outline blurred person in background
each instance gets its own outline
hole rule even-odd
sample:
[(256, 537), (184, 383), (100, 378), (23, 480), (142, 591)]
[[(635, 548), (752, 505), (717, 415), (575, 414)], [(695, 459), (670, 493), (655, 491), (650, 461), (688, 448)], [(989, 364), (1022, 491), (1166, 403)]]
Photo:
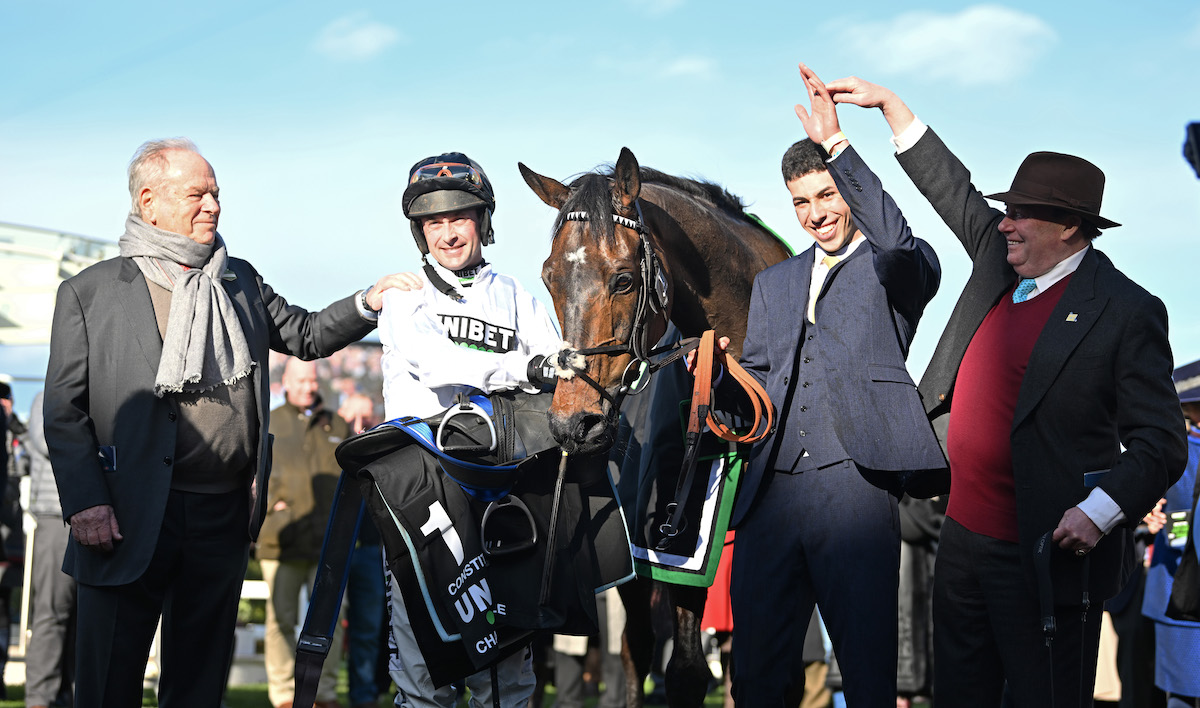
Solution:
[(1194, 532), (1197, 503), (1197, 469), (1200, 464), (1200, 360), (1175, 369), (1174, 378), (1187, 428), (1188, 458), (1184, 474), (1169, 490), (1152, 513), (1152, 530), (1156, 531), (1142, 607), (1143, 614), (1155, 622), (1155, 684), (1168, 694), (1168, 708), (1200, 708), (1200, 623), (1173, 619), (1166, 616), (1166, 609), (1173, 585), (1175, 572)]
[[(290, 708), (294, 698), (296, 629), (300, 625), (301, 593), (313, 587), (340, 471), (333, 451), (350, 433), (346, 422), (322, 405), (316, 363), (293, 358), (287, 359), (282, 378), (286, 402), (270, 412), (275, 433), (273, 471), (269, 488), (268, 509), (256, 547), (268, 593), (264, 652), (270, 701), (275, 708)], [(342, 644), (341, 622), (337, 624), (328, 660), (324, 663), (316, 695), (316, 708), (336, 707), (337, 672)]]
[(25, 703), (28, 708), (42, 708), (50, 706), (71, 706), (73, 702), (76, 583), (74, 579), (61, 570), (70, 532), (63, 520), (58, 490), (51, 466), (43, 427), (43, 393), (39, 392), (33, 400), (26, 442), (26, 448), (30, 463), (30, 513), (37, 519), (33, 537), (30, 635), (25, 656)]

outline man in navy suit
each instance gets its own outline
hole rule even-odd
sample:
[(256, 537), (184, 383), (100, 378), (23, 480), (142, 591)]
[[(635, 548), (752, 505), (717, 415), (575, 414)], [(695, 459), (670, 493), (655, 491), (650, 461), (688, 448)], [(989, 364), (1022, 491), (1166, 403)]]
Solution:
[[(1135, 567), (1132, 530), (1183, 471), (1187, 453), (1174, 385), (1164, 303), (1121, 273), (1092, 243), (1102, 229), (1120, 226), (1100, 214), (1105, 175), (1096, 165), (1073, 155), (1037, 151), (1024, 159), (1008, 191), (985, 197), (975, 189), (965, 166), (891, 91), (853, 77), (828, 84), (835, 101), (880, 108), (892, 129), (899, 163), (961, 242), (972, 263), (971, 274), (920, 384), (930, 417), (948, 417), (947, 447), (953, 483), (935, 569), (934, 608), (935, 692), (938, 708), (1000, 706), (1002, 690), (1019, 706), (1091, 706), (1103, 602), (1117, 593)], [(1049, 572), (1037, 573), (1035, 558), (1049, 555)], [(987, 197), (1005, 203), (1005, 212), (986, 204)], [(1042, 631), (1052, 616), (1052, 634)]]
[[(733, 696), (739, 706), (797, 706), (804, 685), (803, 642), (814, 602), (821, 610), (843, 673), (845, 695), (850, 706), (892, 705), (896, 695), (899, 534), (897, 501), (915, 471), (945, 468), (945, 462), (904, 362), (921, 314), (939, 286), (940, 268), (930, 245), (913, 237), (900, 211), (839, 130), (832, 100), (820, 91), (813, 99), (813, 115), (798, 106), (796, 111), (811, 139), (794, 144), (783, 157), (783, 173), (799, 222), (816, 243), (806, 251), (759, 274), (754, 284), (741, 365), (763, 384), (780, 414), (775, 435), (757, 447), (731, 518), (737, 529), (731, 586), (735, 631), (733, 646)], [(801, 65), (807, 85), (816, 78)]]

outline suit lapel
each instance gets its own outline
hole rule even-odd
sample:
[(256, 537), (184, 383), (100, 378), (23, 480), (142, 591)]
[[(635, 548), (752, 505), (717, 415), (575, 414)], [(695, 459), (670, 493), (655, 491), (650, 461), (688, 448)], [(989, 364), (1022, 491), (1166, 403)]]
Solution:
[[(872, 248), (868, 241), (857, 246), (850, 254), (843, 257), (828, 271), (822, 285), (818, 298), (823, 297), (830, 287), (836, 275), (846, 266), (848, 262), (856, 258), (861, 257), (863, 253), (868, 252)], [(809, 271), (811, 283), (811, 269), (815, 261), (810, 261), (810, 269)]]
[[(815, 245), (796, 257), (798, 267), (789, 280), (788, 302), (795, 303), (803, 303), (803, 308), (800, 308), (801, 320), (808, 306), (809, 292), (811, 281)], [(797, 308), (788, 308), (794, 311)]]
[(156, 374), (158, 370), (162, 352), (162, 341), (147, 284), (137, 265), (132, 259), (127, 258), (122, 260), (122, 266), (116, 283), (117, 299), (123, 307), (129, 326), (140, 346), (151, 371)]
[[(795, 257), (797, 266), (788, 280), (787, 300), (779, 305), (783, 312), (782, 322), (788, 325), (780, 329), (781, 335), (785, 337), (786, 362), (794, 362), (797, 350), (802, 339), (800, 335), (808, 324), (806, 318), (812, 274), (814, 245)], [(802, 303), (801, 308), (787, 303)]]
[(1066, 361), (1097, 321), (1108, 301), (1108, 297), (1095, 297), (1095, 280), (1100, 260), (1093, 249), (1083, 259), (1039, 336), (1030, 356), (1016, 405), (1013, 424), (1014, 429), (1029, 415), (1058, 377)]
[(260, 340), (258, 329), (259, 319), (254, 317), (242, 277), (230, 268), (226, 268), (226, 273), (222, 278), (222, 285), (229, 296), (242, 326), (244, 335), (251, 350), (252, 357), (258, 360), (259, 356), (256, 345)]
[[(804, 308), (799, 311), (799, 325), (804, 327), (808, 325), (807, 315), (810, 304), (809, 299), (816, 256), (819, 246), (815, 244), (801, 256), (804, 265), (800, 276), (793, 280), (793, 285), (798, 291), (790, 293), (792, 302), (804, 302)], [(818, 301), (825, 296), (838, 274), (847, 266), (847, 262), (858, 257), (870, 249), (870, 243), (863, 243), (856, 247), (854, 251), (843, 257), (827, 272), (817, 295)]]
[(230, 298), (243, 330), (252, 358), (256, 363), (252, 373), (255, 393), (260, 403), (258, 409), (260, 426), (263, 426), (266, 407), (262, 401), (269, 401), (269, 397), (266, 393), (263, 367), (268, 360), (270, 343), (265, 311), (261, 307), (255, 308), (253, 304), (259, 304), (262, 300), (257, 300), (252, 304), (250, 292), (256, 281), (243, 268), (235, 268), (235, 262), (231, 259), (222, 280), (222, 284)]

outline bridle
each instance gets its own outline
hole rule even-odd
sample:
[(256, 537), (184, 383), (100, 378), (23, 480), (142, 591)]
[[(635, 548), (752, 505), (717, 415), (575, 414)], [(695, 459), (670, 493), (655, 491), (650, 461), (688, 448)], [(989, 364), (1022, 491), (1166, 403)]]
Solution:
[[(630, 337), (627, 343), (582, 349), (563, 348), (554, 359), (560, 377), (567, 378), (577, 376), (597, 391), (609, 405), (606, 417), (609, 427), (616, 421), (623, 397), (644, 391), (653, 373), (698, 348), (683, 465), (673, 499), (667, 506), (668, 518), (658, 527), (661, 537), (658, 550), (663, 550), (686, 525), (685, 501), (693, 485), (700, 447), (700, 436), (705, 429), (730, 442), (752, 444), (762, 440), (774, 431), (774, 408), (764, 388), (734, 360), (726, 358), (723, 350), (717, 352), (715, 331), (709, 330), (702, 335), (652, 349), (648, 340), (650, 318), (667, 312), (668, 301), (666, 277), (648, 236), (650, 232), (644, 222), (639, 201), (635, 200), (637, 221), (613, 213), (613, 222), (638, 233), (641, 244), (640, 270), (643, 286), (639, 291)], [(747, 393), (754, 412), (752, 425), (747, 433), (737, 433), (714, 417), (710, 405), (714, 367), (718, 358), (724, 370)], [(615, 394), (611, 393), (586, 373), (585, 357), (593, 355), (615, 356), (626, 354), (633, 358), (623, 373)], [(576, 211), (565, 214), (565, 221), (589, 221), (588, 212)], [(670, 353), (656, 361), (651, 358), (666, 352)]]
[[(626, 343), (579, 349), (563, 348), (555, 358), (555, 365), (564, 377), (578, 377), (596, 390), (609, 405), (607, 416), (612, 421), (616, 420), (623, 398), (628, 395), (635, 395), (645, 390), (653, 373), (682, 357), (698, 345), (698, 337), (654, 348), (649, 340), (649, 327), (653, 317), (662, 315), (665, 320), (669, 304), (668, 285), (661, 263), (649, 239), (650, 231), (645, 224), (639, 199), (634, 201), (637, 220), (612, 213), (613, 222), (637, 233), (640, 241), (639, 267), (642, 281), (629, 338)], [(626, 368), (615, 393), (611, 392), (586, 373), (585, 357), (598, 355), (616, 356), (629, 354), (633, 359)], [(591, 219), (587, 211), (572, 211), (565, 214), (565, 221), (586, 222)], [(667, 352), (671, 354), (656, 361), (652, 358)]]

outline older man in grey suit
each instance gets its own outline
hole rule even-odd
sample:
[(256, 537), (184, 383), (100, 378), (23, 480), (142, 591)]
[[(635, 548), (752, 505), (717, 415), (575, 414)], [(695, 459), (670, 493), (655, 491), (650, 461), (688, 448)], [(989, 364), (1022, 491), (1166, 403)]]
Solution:
[(246, 261), (230, 257), (216, 227), (220, 210), (215, 173), (190, 140), (174, 139), (143, 144), (128, 168), (133, 208), (120, 241), (120, 256), (92, 266), (60, 285), (55, 309), (45, 397), (45, 434), (60, 493), (63, 516), (73, 529), (63, 568), (78, 581), (77, 707), (141, 705), (143, 669), (159, 617), (163, 619), (159, 705), (213, 708), (221, 702), (248, 548), (262, 523), (270, 464), (268, 348), (307, 359), (326, 356), (371, 331), (389, 277), (314, 314), (286, 302)]
[[(774, 437), (757, 447), (731, 518), (737, 529), (731, 586), (735, 631), (732, 674), (734, 699), (740, 706), (798, 705), (804, 684), (803, 641), (814, 604), (819, 605), (841, 667), (849, 706), (891, 705), (896, 697), (899, 530), (897, 500), (918, 471), (944, 469), (945, 462), (904, 361), (923, 310), (938, 288), (941, 270), (930, 246), (912, 235), (900, 211), (842, 133), (829, 95), (814, 91), (812, 113), (796, 108), (810, 138), (792, 146), (783, 157), (783, 174), (799, 222), (816, 243), (800, 255), (764, 270), (754, 281), (741, 365), (764, 385), (780, 414)], [(802, 64), (806, 87), (820, 83)]]
[[(853, 77), (828, 84), (835, 101), (880, 108), (892, 129), (902, 167), (961, 242), (973, 265), (971, 274), (920, 385), (930, 415), (948, 417), (947, 444), (953, 487), (938, 550), (934, 595), (935, 694), (939, 708), (998, 706), (1005, 690), (1018, 706), (1091, 706), (1103, 600), (1115, 595), (1135, 567), (1132, 530), (1182, 472), (1186, 458), (1185, 435), (1173, 382), (1164, 303), (1125, 276), (1092, 243), (1102, 229), (1120, 225), (1100, 215), (1104, 172), (1083, 158), (1051, 152), (1034, 152), (1023, 161), (1008, 191), (986, 197), (1006, 203), (1006, 212), (991, 207), (972, 185), (969, 172), (939, 139), (889, 90)], [(1036, 573), (1035, 557), (1049, 558), (1048, 572)]]

